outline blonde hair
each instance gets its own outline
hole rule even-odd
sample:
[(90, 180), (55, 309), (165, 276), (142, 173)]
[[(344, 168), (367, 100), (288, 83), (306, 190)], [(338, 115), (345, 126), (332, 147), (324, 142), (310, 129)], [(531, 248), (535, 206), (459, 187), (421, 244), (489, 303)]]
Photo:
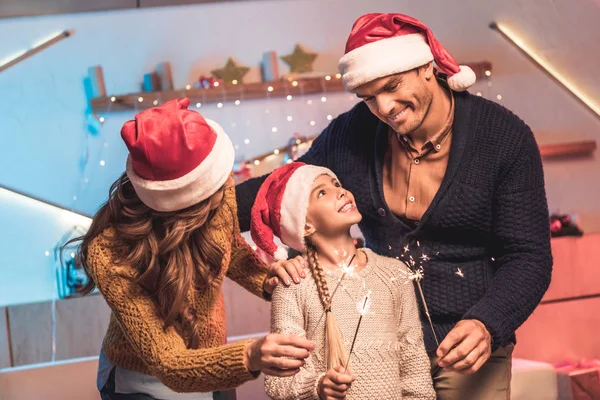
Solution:
[(307, 259), (316, 283), (317, 289), (321, 302), (326, 313), (325, 332), (325, 343), (327, 370), (340, 366), (344, 366), (347, 361), (347, 356), (342, 335), (336, 320), (331, 310), (332, 302), (325, 276), (323, 269), (319, 264), (316, 248), (310, 242), (306, 237), (305, 244), (307, 251)]

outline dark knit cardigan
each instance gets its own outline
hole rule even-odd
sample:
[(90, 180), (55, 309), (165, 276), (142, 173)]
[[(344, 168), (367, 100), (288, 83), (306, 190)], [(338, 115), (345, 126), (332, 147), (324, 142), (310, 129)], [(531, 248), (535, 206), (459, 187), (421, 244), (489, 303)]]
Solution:
[[(418, 225), (412, 225), (394, 215), (386, 205), (382, 187), (382, 172), (389, 128), (372, 114), (364, 103), (360, 103), (334, 120), (314, 142), (309, 151), (299, 161), (327, 167), (336, 173), (344, 187), (353, 193), (363, 218), (359, 226), (366, 240), (366, 246), (382, 255), (397, 257), (404, 253), (403, 247), (408, 245), (410, 250), (402, 258), (412, 255), (417, 267), (422, 264), (424, 275), (421, 284), (429, 311), (440, 342), (460, 319), (477, 319), (484, 323), (493, 336), (494, 348), (515, 342), (515, 331), (535, 309), (549, 285), (552, 267), (548, 211), (540, 152), (530, 128), (514, 114), (494, 102), (464, 92), (455, 94), (455, 114), (451, 147), (447, 170), (438, 192)], [(250, 211), (263, 177), (247, 181), (237, 187), (238, 215), (242, 231), (249, 230)], [(426, 347), (430, 351), (436, 348), (430, 326), (422, 315)], [(430, 258), (425, 262), (419, 257), (423, 252)]]

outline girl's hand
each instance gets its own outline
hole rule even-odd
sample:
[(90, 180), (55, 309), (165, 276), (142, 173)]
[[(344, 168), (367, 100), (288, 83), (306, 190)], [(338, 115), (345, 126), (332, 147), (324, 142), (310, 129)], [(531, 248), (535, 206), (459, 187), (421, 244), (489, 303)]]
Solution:
[(293, 335), (270, 334), (247, 345), (244, 355), (244, 361), (249, 371), (254, 372), (261, 371), (267, 375), (283, 377), (287, 377), (295, 375), (305, 363), (305, 359), (309, 357), (310, 351), (314, 349), (314, 344), (310, 341), (304, 338)]
[(346, 391), (350, 388), (352, 383), (356, 378), (347, 371), (345, 373), (342, 365), (329, 370), (319, 383), (318, 388), (318, 393), (320, 400), (346, 399)]
[(281, 280), (287, 286), (289, 286), (293, 280), (296, 284), (300, 283), (300, 279), (307, 277), (304, 271), (305, 261), (303, 257), (298, 256), (289, 260), (287, 260), (274, 262), (270, 267), (268, 275), (263, 284), (263, 288), (267, 293), (271, 294), (276, 286)]

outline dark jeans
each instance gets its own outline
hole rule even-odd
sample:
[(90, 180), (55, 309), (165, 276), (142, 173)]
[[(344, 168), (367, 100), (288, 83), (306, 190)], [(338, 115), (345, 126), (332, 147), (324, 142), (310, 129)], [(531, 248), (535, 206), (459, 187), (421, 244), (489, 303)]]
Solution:
[[(103, 400), (160, 400), (149, 395), (140, 393), (130, 394), (115, 393), (115, 372), (116, 368), (113, 368), (105, 385), (100, 392), (101, 398)], [(213, 400), (236, 400), (235, 390), (231, 390), (224, 392), (217, 392), (213, 393)]]

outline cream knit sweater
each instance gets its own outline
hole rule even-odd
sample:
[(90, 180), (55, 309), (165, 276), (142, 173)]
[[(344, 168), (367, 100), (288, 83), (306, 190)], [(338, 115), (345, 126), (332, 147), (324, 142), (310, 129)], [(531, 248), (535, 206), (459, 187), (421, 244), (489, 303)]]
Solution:
[[(357, 378), (348, 392), (347, 399), (384, 399), (388, 400), (405, 399), (435, 399), (430, 370), (430, 363), (423, 344), (422, 331), (413, 283), (409, 278), (409, 270), (402, 262), (376, 254), (364, 248), (368, 260), (366, 266), (353, 276), (345, 277), (332, 301), (332, 310), (337, 320), (349, 353), (359, 318), (358, 305), (362, 306), (366, 295), (370, 293), (370, 308), (362, 320), (350, 362), (350, 369)], [(272, 301), (271, 332), (303, 336), (315, 342), (316, 347), (298, 374), (292, 377), (282, 378), (267, 376), (265, 382), (266, 392), (270, 397), (281, 400), (304, 399), (318, 399), (317, 390), (318, 381), (326, 372), (324, 337), (325, 319), (314, 279), (308, 270), (308, 275), (300, 284), (287, 287), (279, 284), (274, 292)], [(341, 273), (327, 274), (328, 290), (333, 293)]]

